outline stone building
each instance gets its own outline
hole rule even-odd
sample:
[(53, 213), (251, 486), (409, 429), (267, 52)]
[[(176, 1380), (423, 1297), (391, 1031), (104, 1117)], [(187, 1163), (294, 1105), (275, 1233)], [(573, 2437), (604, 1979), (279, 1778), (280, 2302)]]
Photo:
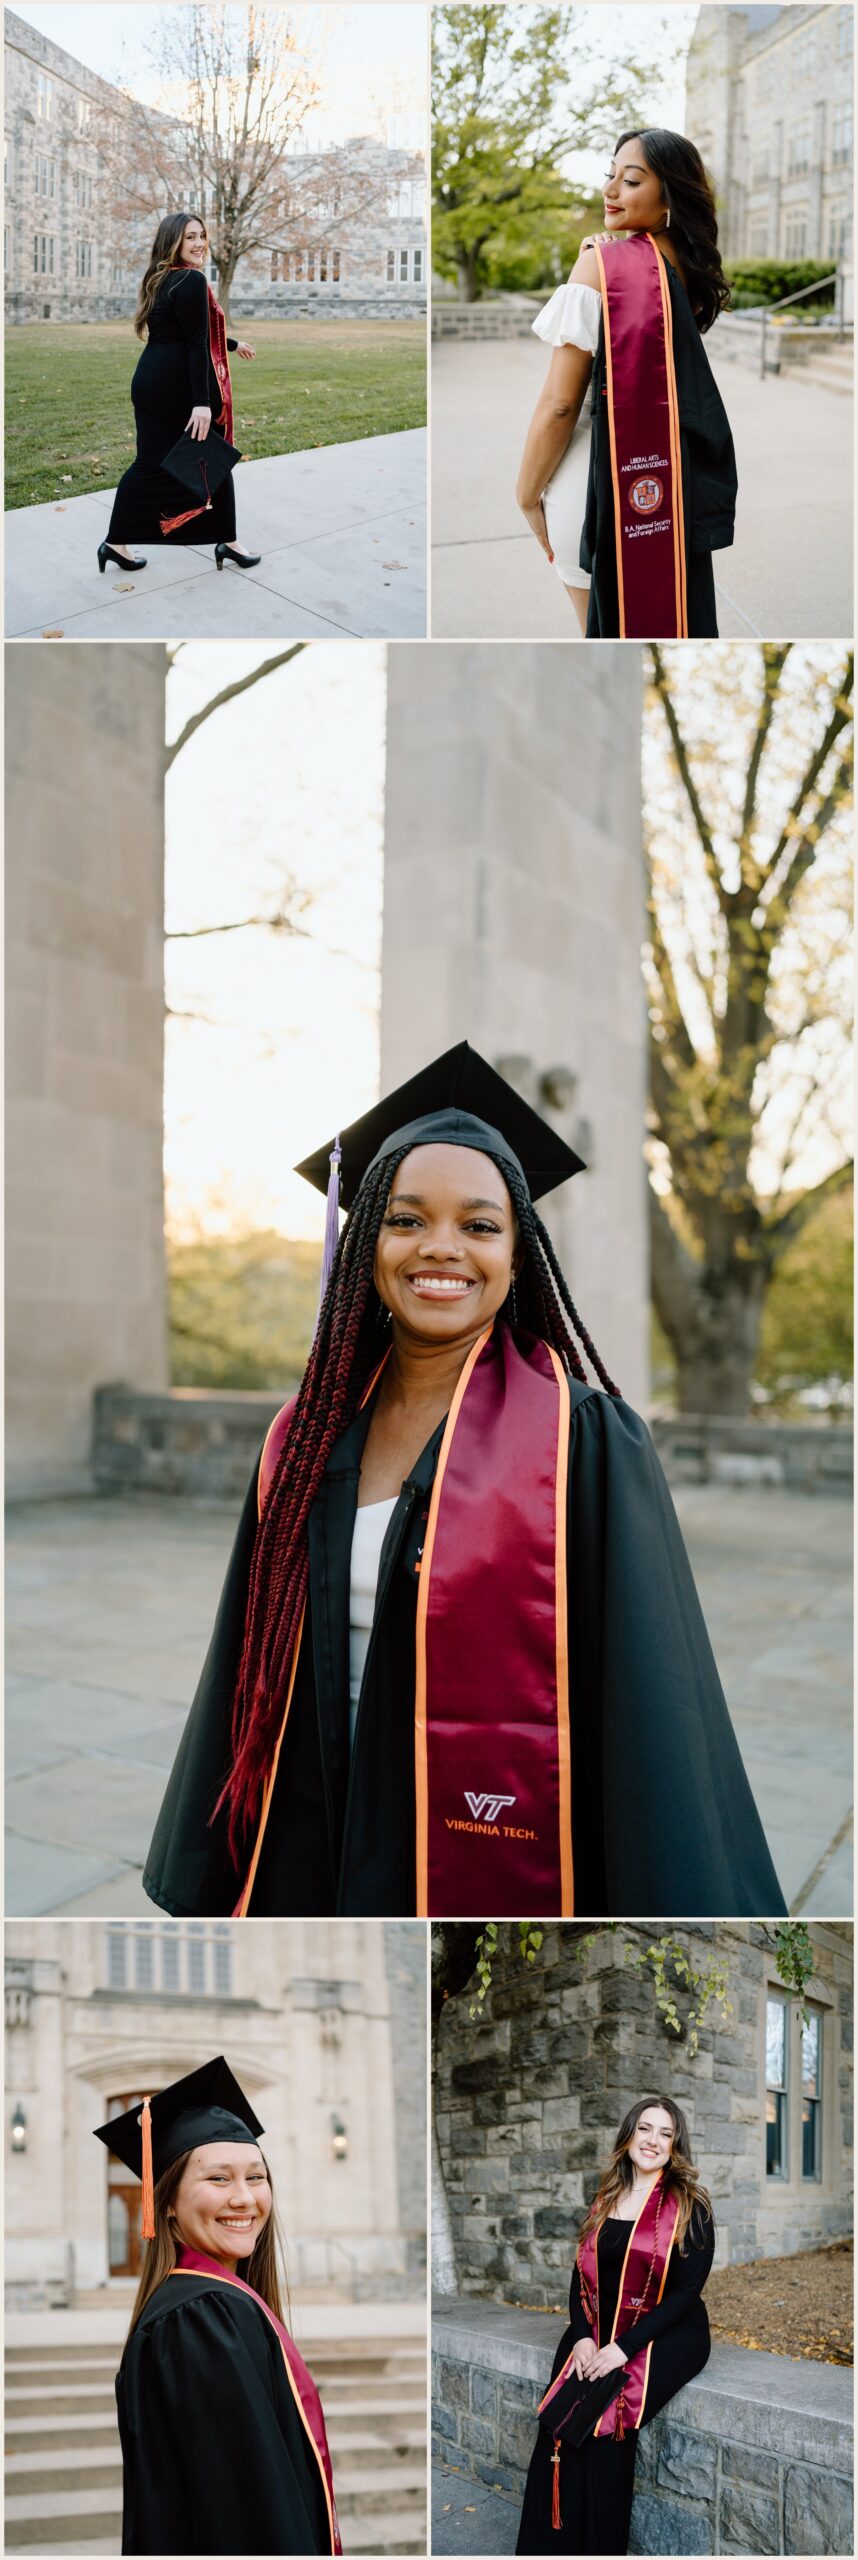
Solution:
[[(4, 265), (7, 316), (12, 322), (128, 318), (159, 213), (118, 218), (110, 160), (121, 164), (125, 130), (133, 113), (122, 93), (8, 9), (5, 20), (5, 176)], [(299, 247), (262, 248), (241, 261), (233, 297), (244, 318), (346, 310), (354, 316), (405, 316), (423, 311), (426, 298), (426, 187), (423, 161), (410, 127), (404, 148), (402, 117), (392, 119), (388, 142), (358, 135), (327, 155), (298, 148), (286, 155)], [(336, 208), (342, 172), (352, 179), (357, 212), (344, 223)]]
[(717, 191), (721, 250), (727, 259), (822, 260), (836, 267), (850, 252), (853, 173), (853, 6), (742, 6), (700, 8), (687, 63), (685, 128), (701, 152)]
[[(718, 2233), (716, 2264), (787, 2254), (848, 2233), (852, 2227), (852, 1945), (847, 1924), (812, 1925), (815, 1965), (806, 2030), (778, 1978), (771, 1934), (757, 1925), (713, 1924), (678, 1931), (697, 1958), (726, 1961), (733, 2016), (725, 2027), (710, 2010), (695, 2057), (660, 2023), (650, 1977), (628, 1969), (616, 1932), (599, 1931), (586, 1953), (578, 1929), (549, 1929), (536, 1965), (523, 1966), (512, 1929), (504, 1933), (483, 2020), (471, 2019), (468, 1994), (446, 2002), (439, 2027), (436, 2122), (462, 2293), (535, 2306), (559, 2305), (566, 2297), (578, 2228), (623, 2114), (636, 2097), (661, 2091), (679, 2101), (688, 2116), (695, 2158), (713, 2198)], [(619, 1939), (645, 1946), (648, 1932), (621, 1924)]]
[(425, 1934), (419, 1924), (357, 1922), (220, 1924), (44, 1921), (6, 1924), (7, 2293), (15, 2309), (71, 2305), (98, 2289), (124, 2283), (138, 2271), (140, 2186), (92, 2138), (92, 2127), (223, 2050), (260, 2118), (286, 2243), (290, 2278), (299, 2293), (361, 2298), (421, 2295), (425, 2281)]
[(107, 1378), (136, 1380), (143, 1389), (163, 1388), (167, 1379), (163, 1194), (164, 706), (165, 655), (156, 644), (71, 648), (48, 644), (6, 651), (6, 1126), (7, 1450), (10, 1488), (22, 1495), (88, 1483), (93, 1389)]
[(514, 648), (436, 643), (389, 651), (381, 1056), (382, 1091), (463, 1036), (481, 1050), (574, 1145), (589, 1169), (545, 1203), (546, 1218), (581, 1312), (629, 1402), (645, 1405), (648, 1392), (648, 1276), (644, 1152), (646, 1029), (640, 959), (644, 928), (644, 872), (641, 842), (641, 653), (609, 644), (597, 653), (523, 642)]

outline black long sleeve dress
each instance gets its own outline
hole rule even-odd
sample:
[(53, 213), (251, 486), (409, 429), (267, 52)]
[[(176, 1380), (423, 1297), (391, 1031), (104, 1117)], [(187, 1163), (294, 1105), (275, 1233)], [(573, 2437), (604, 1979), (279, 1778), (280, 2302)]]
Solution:
[[(569, 1640), (573, 1839), (577, 1913), (591, 1917), (633, 1913), (654, 1916), (781, 1915), (785, 1908), (724, 1699), (678, 1523), (654, 1445), (643, 1421), (624, 1403), (573, 1382), (568, 1498)], [(372, 1398), (338, 1439), (309, 1518), (309, 1618), (249, 1916), (405, 1915), (416, 1909), (414, 1739), (415, 1627), (420, 1560), (443, 1423), (412, 1467), (386, 1534), (353, 1744), (349, 1741), (349, 1582), (361, 1462), (372, 1413)], [(172, 1914), (218, 1915), (233, 1912), (245, 1878), (229, 1857), (224, 1813), (209, 1820), (230, 1762), (230, 1728), (258, 1513), (256, 1468), (242, 1514), (208, 1656), (156, 1825), (142, 1883), (151, 1900)]]
[[(208, 287), (201, 271), (184, 268), (169, 273), (157, 294), (149, 316), (147, 341), (132, 378), (131, 393), (137, 432), (137, 458), (118, 482), (107, 539), (119, 544), (148, 543), (199, 546), (235, 540), (236, 521), (233, 473), (228, 473), (214, 495), (211, 507), (164, 536), (160, 517), (174, 515), (193, 502), (161, 468), (164, 457), (184, 433), (193, 406), (210, 406), (212, 413), (210, 436), (222, 431), (214, 424), (223, 402), (210, 354)], [(238, 342), (228, 337), (227, 346), (233, 352)]]
[(115, 2387), (123, 2463), (123, 2554), (330, 2554), (331, 2541), (321, 2473), (287, 2377), (276, 2336), (251, 2299), (198, 2276), (166, 2280), (148, 2302), (126, 2347)]
[[(526, 2555), (571, 2554), (623, 2555), (628, 2549), (638, 2431), (633, 2429), (618, 2439), (607, 2433), (589, 2437), (578, 2447), (562, 2441), (560, 2463), (561, 2529), (552, 2528), (552, 2445), (548, 2433), (540, 2427), (526, 2482), (517, 2553)], [(694, 2211), (683, 2251), (672, 2250), (662, 2302), (623, 2333), (620, 2342), (628, 2359), (653, 2340), (643, 2424), (647, 2424), (707, 2363), (711, 2348), (708, 2318), (701, 2295), (712, 2265), (715, 2237), (713, 2221)], [(611, 2220), (603, 2224), (597, 2240), (599, 2287), (599, 2345), (610, 2340), (629, 2231), (629, 2221)], [(592, 2335), (584, 2310), (576, 2262), (570, 2290), (570, 2322), (558, 2345), (550, 2378), (553, 2382), (578, 2340)]]

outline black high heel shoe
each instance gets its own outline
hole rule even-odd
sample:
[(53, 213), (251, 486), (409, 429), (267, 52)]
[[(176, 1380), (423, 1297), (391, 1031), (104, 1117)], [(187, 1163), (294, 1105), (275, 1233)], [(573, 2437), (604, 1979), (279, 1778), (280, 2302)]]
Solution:
[(99, 545), (97, 555), (100, 574), (104, 574), (108, 560), (114, 563), (122, 570), (135, 571), (145, 568), (147, 562), (145, 558), (126, 558), (111, 545), (109, 541), (104, 541)]
[(243, 570), (260, 564), (262, 555), (249, 555), (239, 552), (226, 542), (218, 542), (215, 546), (215, 554), (217, 570), (222, 571), (224, 560), (228, 560), (234, 565)]

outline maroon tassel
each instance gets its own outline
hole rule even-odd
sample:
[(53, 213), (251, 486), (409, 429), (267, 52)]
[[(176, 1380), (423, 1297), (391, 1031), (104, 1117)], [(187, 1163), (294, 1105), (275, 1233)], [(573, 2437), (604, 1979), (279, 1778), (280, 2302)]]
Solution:
[(614, 2429), (614, 2440), (624, 2440), (626, 2432), (624, 2418), (624, 2388), (619, 2395), (617, 2405)]
[(561, 2440), (559, 2436), (555, 2436), (552, 2460), (553, 2475), (552, 2498), (552, 2528), (557, 2532), (562, 2526), (560, 2503), (560, 2468)]

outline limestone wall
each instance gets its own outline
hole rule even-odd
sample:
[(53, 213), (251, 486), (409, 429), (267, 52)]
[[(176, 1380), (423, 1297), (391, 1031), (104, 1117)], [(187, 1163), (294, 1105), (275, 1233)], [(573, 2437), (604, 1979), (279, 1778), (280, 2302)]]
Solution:
[(569, 1138), (590, 1169), (547, 1202), (547, 1218), (582, 1315), (630, 1402), (645, 1403), (648, 1379), (648, 1274), (643, 1153), (646, 1044), (640, 956), (644, 925), (640, 779), (640, 653), (607, 643), (597, 652), (526, 643), (510, 651), (487, 644), (432, 643), (389, 654), (381, 1071), (383, 1093), (453, 1042), (466, 1036)]
[(768, 1986), (779, 1988), (772, 1947), (761, 1927), (714, 1924), (676, 1929), (696, 1957), (724, 1956), (729, 1968), (733, 2022), (704, 2024), (695, 2058), (659, 2023), (651, 1982), (623, 1963), (623, 1946), (647, 1944), (645, 1930), (596, 1931), (588, 1953), (575, 1952), (588, 1933), (573, 1927), (549, 1929), (536, 1965), (522, 1965), (515, 1930), (504, 1928), (483, 2021), (471, 2019), (469, 1993), (446, 2001), (438, 2032), (436, 2118), (462, 2293), (543, 2307), (566, 2301), (578, 2228), (623, 2114), (636, 2097), (663, 2091), (686, 2109), (697, 2163), (715, 2204), (718, 2264), (792, 2252), (851, 2230), (852, 2158), (852, 1955), (846, 1925), (811, 1926), (817, 1965), (810, 1998), (823, 2015), (823, 2172), (819, 2181), (801, 2177), (801, 2092), (798, 2012), (791, 2010), (788, 2176), (767, 2178), (765, 2150), (765, 2000)]
[[(853, 2428), (852, 2377), (848, 2370), (715, 2344), (708, 2367), (639, 2433), (630, 2547), (632, 2554), (763, 2553), (852, 2553)], [(536, 2435), (536, 2408), (551, 2369), (561, 2323), (521, 2311), (437, 2302), (432, 2313), (433, 2450), (440, 2461), (520, 2497)]]
[(157, 646), (93, 644), (77, 651), (49, 643), (6, 650), (7, 1456), (12, 1495), (68, 1488), (88, 1480), (94, 1386), (112, 1376), (151, 1390), (167, 1380), (162, 1176), (164, 652)]

